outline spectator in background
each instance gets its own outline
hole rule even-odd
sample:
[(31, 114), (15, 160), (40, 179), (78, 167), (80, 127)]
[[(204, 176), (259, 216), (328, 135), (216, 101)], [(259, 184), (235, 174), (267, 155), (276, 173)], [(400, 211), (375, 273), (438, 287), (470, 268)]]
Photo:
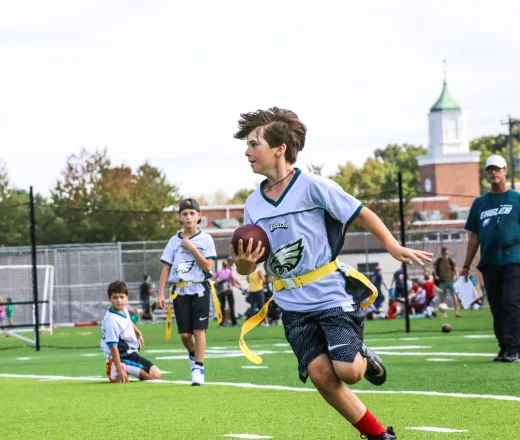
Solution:
[(0, 297), (0, 326), (2, 326), (4, 325), (4, 321), (6, 317), (6, 305), (2, 303), (5, 303), (5, 301), (3, 297)]
[[(261, 309), (265, 303), (265, 295), (264, 291), (265, 283), (265, 275), (262, 269), (258, 265), (255, 270), (247, 276), (249, 296), (249, 301), (251, 305), (250, 312), (250, 316), (254, 315), (257, 311)], [(267, 316), (265, 321), (267, 324)]]
[(388, 313), (385, 319), (392, 320), (397, 318), (398, 311), (399, 311), (397, 302), (394, 298), (390, 298), (389, 300), (389, 304)]
[(234, 308), (235, 302), (233, 291), (233, 287), (243, 288), (240, 283), (236, 278), (235, 274), (229, 264), (229, 257), (228, 260), (222, 262), (222, 268), (215, 273), (213, 280), (216, 284), (217, 296), (221, 305), (223, 315), (223, 319), (221, 326), (227, 326), (227, 319), (225, 311), (227, 301), (229, 308), (230, 319), (233, 326), (238, 326)]
[(13, 309), (12, 300), (9, 296), (7, 299), (7, 306), (6, 308), (7, 312), (6, 314), (8, 322), (8, 325), (12, 328), (14, 324), (14, 314)]
[(440, 298), (441, 303), (446, 304), (446, 297), (448, 293), (451, 295), (453, 301), (456, 317), (461, 317), (459, 310), (459, 305), (454, 286), (454, 280), (458, 277), (458, 273), (455, 261), (450, 257), (448, 247), (443, 247), (441, 251), (442, 256), (435, 261), (434, 268), (434, 276), (441, 291)]
[(425, 317), (430, 318), (437, 315), (433, 311), (432, 303), (435, 298), (435, 292), (442, 292), (433, 282), (431, 278), (431, 272), (425, 272), (424, 279), (423, 288), (426, 294), (425, 297)]
[(140, 298), (142, 310), (141, 319), (146, 320), (153, 320), (154, 318), (153, 312), (155, 308), (155, 304), (151, 305), (151, 298), (154, 292), (154, 287), (150, 283), (151, 279), (150, 275), (146, 274), (143, 277), (143, 282), (140, 286)]
[(490, 191), (474, 200), (465, 227), (471, 233), (468, 242), (465, 261), (460, 275), (468, 279), (471, 264), (480, 246), (480, 261), (477, 267), (482, 273), (493, 318), (494, 332), (500, 348), (499, 352), (493, 361), (520, 363), (520, 201), (519, 192), (507, 188), (507, 164), (504, 158), (498, 155), (491, 155), (486, 162), (486, 172), (490, 185)]
[(378, 290), (378, 296), (373, 304), (376, 310), (378, 310), (382, 307), (385, 298), (382, 291), (382, 287), (383, 285), (387, 291), (388, 288), (383, 279), (382, 274), (382, 269), (380, 266), (376, 266), (374, 273), (372, 274), (371, 281)]
[(395, 297), (397, 298), (404, 297), (405, 294), (404, 283), (403, 281), (404, 273), (402, 265), (396, 272), (395, 270), (391, 284), (391, 288), (395, 287)]

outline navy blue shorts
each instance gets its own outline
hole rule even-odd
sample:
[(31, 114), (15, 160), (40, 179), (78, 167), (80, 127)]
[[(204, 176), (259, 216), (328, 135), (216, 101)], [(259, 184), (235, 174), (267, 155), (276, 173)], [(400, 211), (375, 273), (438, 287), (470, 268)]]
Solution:
[(300, 379), (305, 383), (308, 376), (307, 368), (309, 364), (321, 354), (327, 354), (331, 360), (352, 363), (357, 355), (362, 350), (364, 331), (364, 314), (361, 307), (354, 305), (354, 311), (344, 311), (342, 307), (336, 307), (328, 310), (308, 312), (299, 312), (283, 311), (282, 318), (286, 338), (298, 360), (298, 368)]
[(198, 294), (180, 295), (174, 300), (173, 305), (179, 334), (188, 334), (197, 329), (207, 329), (208, 325), (210, 308), (210, 291), (208, 289)]
[[(143, 370), (147, 373), (149, 373), (151, 368), (154, 364), (146, 359), (142, 357), (137, 353), (133, 352), (128, 354), (121, 355), (120, 359), (123, 364), (125, 364), (129, 373), (135, 375), (133, 376), (139, 377), (138, 370)], [(134, 372), (137, 371), (137, 374)]]

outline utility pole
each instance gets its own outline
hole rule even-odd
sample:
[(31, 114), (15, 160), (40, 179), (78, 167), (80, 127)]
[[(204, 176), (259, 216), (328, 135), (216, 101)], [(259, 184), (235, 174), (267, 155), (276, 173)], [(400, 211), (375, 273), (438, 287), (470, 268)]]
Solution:
[(508, 122), (501, 122), (502, 125), (508, 125), (508, 139), (509, 161), (509, 165), (511, 184), (511, 189), (515, 191), (515, 167), (513, 147), (513, 132), (516, 125), (520, 125), (520, 120), (514, 119), (508, 116)]

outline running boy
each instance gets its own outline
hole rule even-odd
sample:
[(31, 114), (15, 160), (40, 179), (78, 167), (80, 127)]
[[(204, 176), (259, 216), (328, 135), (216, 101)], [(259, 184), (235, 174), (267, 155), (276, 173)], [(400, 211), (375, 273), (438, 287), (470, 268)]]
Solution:
[(185, 229), (171, 238), (162, 255), (161, 261), (164, 265), (161, 275), (157, 303), (159, 308), (164, 308), (164, 291), (167, 281), (172, 285), (172, 296), (176, 320), (181, 340), (188, 352), (191, 368), (192, 385), (196, 386), (203, 385), (205, 376), (204, 363), (206, 344), (206, 336), (205, 332), (208, 327), (210, 304), (210, 285), (212, 261), (217, 258), (214, 242), (211, 236), (199, 230), (197, 226), (201, 219), (199, 205), (196, 200), (190, 198), (182, 201), (179, 206), (179, 218)]
[(140, 347), (144, 345), (144, 340), (142, 334), (131, 320), (130, 313), (127, 307), (128, 297), (128, 288), (125, 282), (117, 280), (111, 283), (108, 288), (108, 295), (111, 306), (106, 313), (102, 323), (102, 334), (101, 347), (107, 360), (107, 374), (111, 382), (128, 382), (128, 373), (142, 380), (160, 379), (161, 371), (149, 361), (138, 354)]
[[(386, 379), (386, 370), (380, 358), (363, 344), (364, 316), (360, 304), (355, 302), (348, 278), (339, 270), (329, 271), (325, 277), (319, 268), (331, 267), (343, 247), (346, 227), (355, 221), (381, 241), (392, 256), (402, 262), (423, 264), (421, 260), (430, 260), (430, 254), (402, 247), (375, 214), (329, 179), (302, 171), (294, 166), (299, 152), (303, 149), (307, 130), (294, 112), (276, 108), (241, 114), (236, 139), (247, 139), (246, 155), (253, 172), (267, 177), (246, 202), (244, 213), (244, 224), (254, 224), (263, 228), (269, 237), (271, 252), (265, 264), (265, 271), (275, 278), (275, 301), (283, 310), (282, 318), (286, 337), (298, 359), (300, 378), (304, 381), (309, 377), (324, 399), (368, 439), (394, 440), (396, 436), (391, 428), (385, 429), (356, 396), (345, 384), (356, 384), (363, 376), (373, 384), (382, 385)], [(239, 274), (246, 275), (252, 273), (265, 250), (260, 244), (253, 250), (251, 239), (248, 244), (239, 242), (237, 254), (230, 248)]]

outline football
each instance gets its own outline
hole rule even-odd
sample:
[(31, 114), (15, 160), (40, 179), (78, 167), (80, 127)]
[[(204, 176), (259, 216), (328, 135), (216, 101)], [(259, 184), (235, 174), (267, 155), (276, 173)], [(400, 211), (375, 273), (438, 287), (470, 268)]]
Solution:
[(442, 332), (446, 333), (450, 333), (452, 330), (452, 328), (450, 324), (446, 323), (442, 325)]
[(443, 303), (442, 303), (440, 304), (439, 305), (439, 310), (443, 311), (447, 311), (448, 309), (448, 308), (447, 304)]
[[(116, 366), (112, 359), (107, 364), (106, 370), (108, 377), (109, 381), (113, 383), (116, 383), (121, 382), (120, 381)], [(125, 370), (126, 372), (126, 369), (125, 364), (121, 364), (124, 371)]]
[(242, 238), (244, 250), (247, 246), (250, 238), (253, 238), (253, 251), (258, 244), (258, 240), (262, 242), (262, 245), (265, 249), (263, 256), (258, 261), (258, 263), (264, 262), (268, 258), (270, 251), (270, 245), (268, 237), (265, 231), (261, 228), (257, 226), (253, 225), (245, 225), (236, 229), (233, 234), (231, 241), (233, 247), (236, 254), (238, 254), (238, 242)]

